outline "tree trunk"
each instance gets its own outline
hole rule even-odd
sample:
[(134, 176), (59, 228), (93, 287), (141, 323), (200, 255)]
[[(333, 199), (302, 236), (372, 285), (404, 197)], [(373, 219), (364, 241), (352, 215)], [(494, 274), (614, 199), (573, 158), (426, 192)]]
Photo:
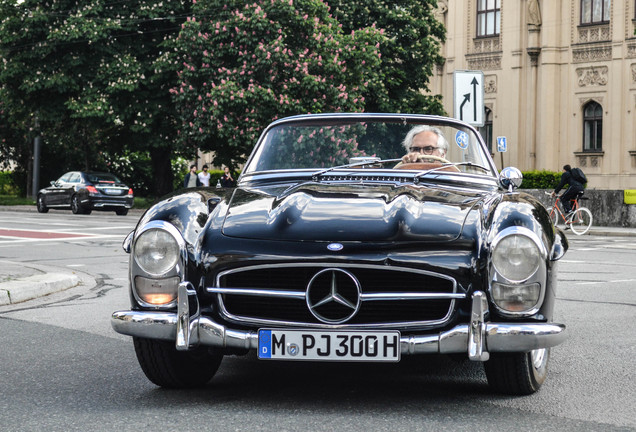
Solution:
[(150, 152), (154, 176), (153, 179), (153, 193), (159, 197), (169, 193), (173, 191), (173, 181), (174, 177), (171, 166), (171, 153), (170, 149), (164, 148), (153, 148)]

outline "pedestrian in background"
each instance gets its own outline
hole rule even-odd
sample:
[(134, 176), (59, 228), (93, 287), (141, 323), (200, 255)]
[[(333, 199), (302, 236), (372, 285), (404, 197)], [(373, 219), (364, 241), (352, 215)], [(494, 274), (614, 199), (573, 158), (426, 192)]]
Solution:
[(222, 175), (220, 179), (221, 185), (223, 187), (235, 187), (236, 183), (231, 174), (230, 170), (228, 166), (224, 167), (224, 174)]
[(196, 172), (197, 168), (196, 164), (192, 164), (190, 167), (190, 171), (189, 172), (184, 178), (184, 186), (185, 188), (189, 188), (201, 186), (201, 183)]
[(210, 174), (208, 171), (208, 167), (207, 165), (203, 165), (202, 170), (198, 175), (199, 180), (203, 186), (208, 187), (210, 186)]

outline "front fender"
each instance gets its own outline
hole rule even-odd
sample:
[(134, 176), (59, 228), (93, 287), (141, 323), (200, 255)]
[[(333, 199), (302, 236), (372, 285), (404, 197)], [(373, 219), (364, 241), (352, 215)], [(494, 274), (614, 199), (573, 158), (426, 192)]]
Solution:
[(194, 245), (206, 225), (210, 213), (218, 203), (227, 199), (232, 190), (219, 190), (208, 188), (197, 188), (199, 189), (177, 191), (177, 192), (162, 199), (146, 211), (139, 221), (135, 230), (154, 220), (161, 220), (171, 223), (181, 234), (188, 245)]

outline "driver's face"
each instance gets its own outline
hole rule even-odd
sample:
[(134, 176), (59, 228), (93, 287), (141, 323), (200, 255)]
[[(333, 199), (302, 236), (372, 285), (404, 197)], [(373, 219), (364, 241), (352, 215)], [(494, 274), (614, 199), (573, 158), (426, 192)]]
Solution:
[(431, 131), (425, 131), (418, 134), (414, 137), (410, 148), (410, 152), (414, 152), (419, 153), (441, 157), (445, 156), (443, 149), (439, 148), (437, 143), (438, 139), (437, 134)]

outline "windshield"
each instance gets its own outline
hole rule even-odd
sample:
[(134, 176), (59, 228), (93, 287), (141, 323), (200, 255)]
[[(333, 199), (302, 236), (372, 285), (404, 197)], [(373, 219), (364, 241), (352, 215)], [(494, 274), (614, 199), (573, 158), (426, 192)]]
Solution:
[(261, 139), (244, 172), (248, 173), (283, 170), (321, 170), (355, 164), (352, 168), (363, 168), (404, 169), (418, 171), (443, 168), (448, 164), (454, 164), (452, 172), (495, 176), (490, 156), (486, 154), (473, 129), (456, 121), (420, 116), (406, 117), (338, 117), (304, 116), (296, 121), (282, 122), (271, 127)]

